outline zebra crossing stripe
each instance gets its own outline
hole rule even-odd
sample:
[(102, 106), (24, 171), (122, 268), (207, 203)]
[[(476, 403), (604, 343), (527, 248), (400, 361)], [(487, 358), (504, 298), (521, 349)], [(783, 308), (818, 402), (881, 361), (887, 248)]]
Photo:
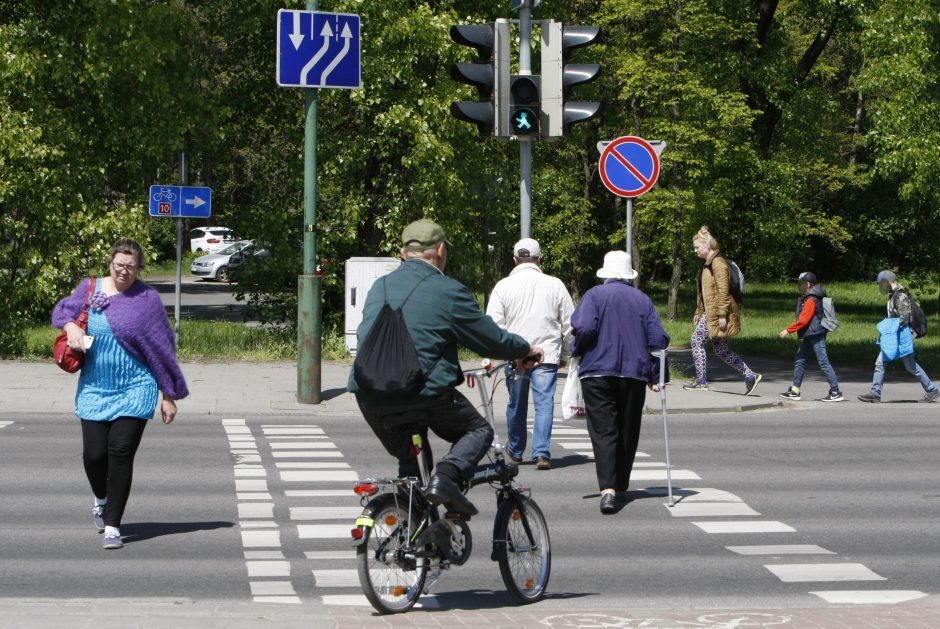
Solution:
[(764, 565), (768, 570), (784, 582), (858, 581), (875, 581), (886, 580), (886, 578), (879, 575), (860, 563), (826, 563), (824, 564), (780, 564)]
[(15, 422), (11, 421), (0, 421), (0, 428), (4, 428), (5, 427), (13, 424)]
[(769, 533), (796, 532), (795, 529), (779, 521), (722, 521), (718, 522), (692, 522), (697, 526), (707, 533), (716, 534), (743, 533)]
[(331, 570), (312, 570), (316, 587), (351, 587), (359, 585), (358, 572), (356, 569), (335, 569)]
[(809, 593), (819, 597), (831, 604), (895, 604), (927, 597), (926, 593), (914, 590), (864, 590), (856, 591), (848, 590), (846, 591), (813, 591)]
[(780, 555), (803, 554), (820, 554), (833, 555), (837, 553), (827, 550), (817, 545), (808, 545), (792, 544), (790, 545), (764, 545), (742, 546), (726, 546), (726, 549), (738, 554), (747, 555)]
[(704, 502), (694, 503), (687, 503), (679, 502), (669, 509), (669, 513), (674, 517), (734, 517), (757, 516), (762, 515), (744, 503), (708, 503)]

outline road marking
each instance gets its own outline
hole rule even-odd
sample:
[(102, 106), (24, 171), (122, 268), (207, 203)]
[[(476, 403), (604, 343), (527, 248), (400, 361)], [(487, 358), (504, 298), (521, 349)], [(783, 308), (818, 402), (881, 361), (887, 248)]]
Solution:
[(249, 583), (253, 596), (289, 595), (295, 594), (294, 587), (290, 581), (263, 581), (257, 582), (253, 581)]
[(252, 503), (238, 504), (238, 515), (239, 519), (254, 518), (273, 518), (273, 512), (274, 504), (273, 503)]
[[(713, 488), (677, 488), (673, 487), (673, 496), (679, 498), (683, 503), (690, 502), (744, 502), (741, 498), (729, 492)], [(665, 496), (668, 494), (668, 487), (648, 487), (643, 490), (652, 495)]]
[(240, 528), (244, 528), (245, 529), (250, 528), (254, 529), (263, 528), (274, 528), (278, 526), (278, 524), (272, 520), (264, 520), (260, 521), (254, 520), (240, 520), (239, 523)]
[[(631, 481), (649, 481), (654, 480), (663, 481), (667, 480), (666, 470), (636, 470), (631, 473), (630, 477)], [(672, 481), (679, 480), (701, 480), (701, 477), (691, 470), (681, 469), (677, 470), (672, 470), (671, 477)]]
[(767, 569), (784, 582), (856, 581), (875, 581), (886, 580), (885, 578), (875, 573), (861, 563), (827, 563), (825, 564), (780, 564), (764, 565)]
[(234, 473), (236, 477), (265, 477), (266, 473), (263, 468), (259, 469), (252, 467), (242, 469), (238, 468), (234, 469)]
[(338, 507), (289, 507), (290, 519), (296, 521), (319, 520), (353, 520), (362, 513), (362, 508), (357, 506), (345, 507)]
[(927, 597), (926, 593), (914, 590), (861, 590), (859, 591), (813, 591), (808, 593), (815, 595), (832, 604), (895, 604)]
[[(277, 469), (349, 469), (349, 465), (347, 463), (337, 462), (276, 462), (275, 465)], [(336, 453), (341, 457), (342, 453)]]
[(348, 524), (297, 525), (298, 536), (302, 539), (329, 539), (338, 538), (349, 539), (352, 523)]
[(244, 548), (281, 548), (280, 531), (241, 531), (242, 543)]
[(272, 500), (272, 495), (268, 492), (237, 492), (236, 495), (237, 500)]
[(833, 555), (837, 553), (827, 550), (817, 545), (807, 545), (793, 544), (791, 545), (763, 545), (741, 546), (726, 546), (727, 549), (738, 554), (747, 555), (778, 555), (801, 554), (822, 554)]
[(13, 424), (15, 422), (11, 421), (0, 421), (0, 428), (4, 428), (5, 427)]
[(267, 480), (245, 479), (236, 479), (235, 483), (236, 487), (236, 491), (243, 492), (251, 492), (268, 491)]
[(727, 521), (725, 522), (694, 522), (692, 523), (700, 528), (707, 533), (716, 534), (741, 533), (766, 533), (797, 532), (793, 528), (779, 521)]
[(311, 560), (328, 559), (341, 559), (354, 560), (356, 557), (356, 550), (330, 550), (328, 551), (307, 551), (304, 553), (306, 558)]
[(669, 513), (674, 517), (733, 517), (758, 516), (762, 515), (744, 503), (709, 503), (705, 502), (695, 503), (687, 503), (680, 502), (669, 509)]
[(290, 562), (286, 561), (268, 561), (262, 560), (260, 561), (246, 561), (247, 573), (249, 578), (258, 577), (290, 577)]
[(352, 489), (318, 489), (316, 490), (285, 490), (284, 494), (288, 497), (319, 497), (342, 496), (350, 497), (353, 494)]
[(272, 449), (293, 449), (297, 450), (310, 449), (336, 449), (337, 446), (334, 443), (326, 441), (314, 442), (298, 442), (290, 441), (288, 442), (273, 442), (269, 444)]
[(323, 430), (319, 428), (296, 428), (292, 429), (280, 428), (262, 428), (263, 433), (267, 436), (280, 435), (320, 435), (324, 434)]
[(311, 451), (300, 451), (280, 452), (276, 451), (272, 452), (273, 458), (319, 458), (324, 457), (326, 453)]
[(246, 559), (285, 559), (283, 551), (244, 551), (244, 555)]
[(358, 474), (353, 471), (282, 471), (280, 474), (281, 480), (286, 482), (321, 481), (353, 481), (358, 480)]
[(336, 569), (332, 570), (312, 570), (314, 578), (317, 587), (348, 587), (359, 586), (358, 573), (357, 569)]
[(300, 598), (296, 596), (254, 596), (253, 601), (257, 603), (289, 604), (301, 604)]

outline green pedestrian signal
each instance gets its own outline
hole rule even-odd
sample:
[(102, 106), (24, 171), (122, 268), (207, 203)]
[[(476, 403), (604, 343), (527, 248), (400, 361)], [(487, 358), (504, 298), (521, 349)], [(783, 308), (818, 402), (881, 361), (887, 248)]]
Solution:
[(536, 75), (510, 75), (509, 127), (511, 135), (520, 136), (539, 135), (540, 102), (540, 77)]

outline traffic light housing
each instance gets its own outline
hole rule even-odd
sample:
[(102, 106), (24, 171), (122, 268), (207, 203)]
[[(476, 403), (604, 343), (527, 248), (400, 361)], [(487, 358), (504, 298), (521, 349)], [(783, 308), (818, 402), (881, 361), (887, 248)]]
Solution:
[(536, 75), (510, 75), (510, 98), (508, 116), (509, 135), (518, 136), (527, 136), (531, 135), (538, 136), (540, 125), (540, 77)]
[(474, 25), (455, 25), (450, 28), (451, 39), (457, 43), (475, 48), (478, 52), (478, 61), (474, 63), (457, 62), (451, 65), (450, 72), (453, 80), (476, 86), (480, 101), (459, 101), (451, 104), (451, 113), (456, 119), (476, 124), (481, 136), (509, 136), (505, 122), (509, 105), (509, 20), (500, 19), (493, 23)]
[(594, 81), (599, 76), (601, 68), (600, 64), (579, 64), (567, 63), (573, 49), (584, 47), (595, 43), (600, 33), (598, 26), (567, 26), (549, 19), (541, 27), (541, 74), (542, 138), (559, 137), (568, 134), (571, 125), (589, 120), (597, 116), (601, 108), (601, 102), (567, 101), (568, 89), (574, 86)]

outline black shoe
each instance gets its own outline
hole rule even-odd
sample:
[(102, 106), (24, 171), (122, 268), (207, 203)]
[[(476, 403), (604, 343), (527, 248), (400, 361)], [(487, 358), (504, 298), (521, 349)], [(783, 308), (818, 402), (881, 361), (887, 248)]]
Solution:
[(433, 504), (438, 505), (443, 504), (450, 512), (470, 516), (478, 514), (478, 509), (462, 493), (456, 483), (448, 478), (438, 475), (433, 475), (429, 483), (426, 494), (429, 501)]
[(606, 493), (601, 495), (600, 508), (601, 514), (613, 514), (617, 512), (619, 508), (616, 499), (615, 494), (611, 493)]

